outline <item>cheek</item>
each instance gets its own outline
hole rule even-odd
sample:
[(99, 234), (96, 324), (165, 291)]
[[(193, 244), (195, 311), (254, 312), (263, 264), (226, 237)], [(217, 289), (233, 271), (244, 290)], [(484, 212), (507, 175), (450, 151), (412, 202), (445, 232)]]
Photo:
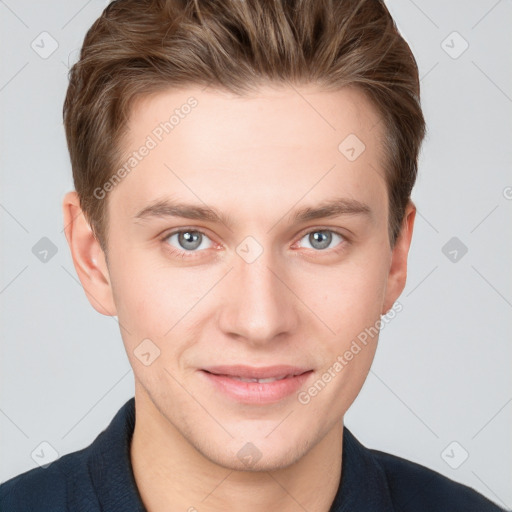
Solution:
[(112, 255), (112, 270), (110, 274), (112, 284), (112, 288), (120, 322), (125, 329), (122, 329), (123, 337), (127, 335), (135, 342), (141, 337), (160, 337), (172, 327), (184, 313), (185, 306), (192, 298), (191, 286), (185, 286), (183, 282), (183, 272), (163, 267), (161, 263), (157, 263), (142, 257), (142, 252), (120, 250)]
[(336, 333), (333, 338), (346, 340), (358, 335), (361, 330), (375, 323), (379, 319), (385, 294), (387, 278), (385, 258), (379, 258), (367, 251), (366, 253), (349, 258), (342, 264), (308, 273), (304, 273), (298, 281), (302, 283), (300, 287), (300, 296), (306, 298), (305, 303)]
[(126, 278), (122, 283), (117, 286), (121, 304), (118, 310), (120, 321), (121, 317), (131, 332), (136, 332), (140, 335), (162, 338), (166, 335), (170, 335), (173, 329), (180, 329), (180, 321), (200, 298), (199, 294), (191, 290), (191, 283), (178, 274), (162, 271), (157, 273), (149, 269)]
[[(318, 379), (328, 381), (322, 394), (323, 398), (319, 400), (311, 399), (311, 405), (318, 415), (325, 415), (324, 407), (329, 404), (340, 414), (345, 413), (357, 396), (367, 376), (375, 354), (380, 330), (380, 315), (386, 284), (386, 263), (373, 256), (367, 255), (316, 276), (316, 280), (311, 277), (301, 293), (312, 301), (312, 309), (331, 330), (322, 329), (325, 334), (318, 338), (316, 354), (321, 354), (322, 365)], [(311, 392), (316, 393), (318, 389), (323, 389), (323, 384), (316, 384)]]
[(127, 350), (132, 351), (147, 337), (161, 349), (162, 360), (166, 358), (174, 360), (197, 338), (198, 324), (205, 320), (211, 312), (208, 305), (208, 292), (222, 276), (222, 269), (181, 268), (169, 265), (161, 255), (154, 258), (145, 256), (143, 251), (119, 251), (114, 255), (113, 264), (115, 271), (111, 276), (113, 290), (123, 339)]

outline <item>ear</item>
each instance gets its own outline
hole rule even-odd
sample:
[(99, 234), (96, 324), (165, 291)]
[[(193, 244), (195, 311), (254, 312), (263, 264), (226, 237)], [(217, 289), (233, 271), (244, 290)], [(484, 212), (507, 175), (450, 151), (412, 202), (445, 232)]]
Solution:
[(117, 313), (113, 297), (112, 289), (105, 255), (81, 209), (78, 195), (76, 191), (72, 191), (65, 194), (62, 205), (65, 235), (70, 248), (75, 269), (90, 303), (99, 313), (109, 316), (113, 316)]
[(381, 314), (386, 314), (391, 308), (402, 292), (405, 287), (407, 275), (407, 259), (412, 237), (414, 223), (416, 212), (416, 207), (410, 200), (405, 210), (404, 217), (399, 235), (392, 251), (391, 260), (387, 282), (385, 297)]

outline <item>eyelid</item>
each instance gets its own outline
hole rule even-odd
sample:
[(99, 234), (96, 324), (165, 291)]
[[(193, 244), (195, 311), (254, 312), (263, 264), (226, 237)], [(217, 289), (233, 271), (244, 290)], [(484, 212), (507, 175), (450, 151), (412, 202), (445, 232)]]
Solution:
[[(337, 234), (347, 241), (350, 239), (348, 235), (346, 235), (344, 231), (341, 231), (329, 226), (312, 226), (314, 227), (309, 227), (300, 232), (295, 237), (297, 241), (303, 238), (304, 236), (313, 232), (322, 231), (329, 231)], [(191, 232), (197, 232), (202, 234), (206, 236), (213, 241), (212, 237), (202, 228), (193, 227), (187, 226), (176, 228), (172, 230), (164, 232), (164, 234), (160, 236), (160, 239), (164, 240), (177, 233), (190, 231)]]
[(336, 246), (325, 250), (317, 250), (318, 253), (331, 251), (336, 250), (336, 248), (349, 243), (350, 239), (344, 232), (332, 227), (326, 226), (315, 226), (307, 228), (303, 231), (297, 235), (297, 241), (293, 244), (294, 246), (302, 240), (306, 235), (317, 232), (325, 231), (333, 233), (339, 236), (344, 240)]
[(350, 239), (350, 236), (347, 234), (345, 229), (338, 228), (333, 226), (325, 226), (319, 225), (317, 226), (310, 226), (300, 231), (296, 236), (297, 240), (301, 239), (306, 235), (313, 232), (326, 231), (331, 232), (337, 234), (347, 241)]
[[(345, 233), (330, 226), (310, 226), (302, 231), (295, 237), (296, 239), (292, 246), (294, 246), (299, 242), (307, 235), (315, 232), (326, 231), (331, 232), (339, 236), (344, 240), (336, 246), (325, 250), (312, 250), (319, 253), (340, 250), (340, 247), (350, 243), (350, 238)], [(174, 235), (183, 232), (197, 232), (206, 237), (215, 245), (220, 246), (212, 238), (203, 228), (181, 226), (178, 228), (173, 229), (170, 231), (166, 231), (163, 235), (158, 238), (163, 242)], [(171, 251), (176, 254), (183, 257), (194, 257), (195, 254), (199, 254), (207, 250), (206, 248), (198, 251), (187, 251), (167, 244)], [(213, 247), (208, 248), (212, 249)]]
[[(209, 249), (216, 248), (214, 247), (219, 245), (204, 229), (200, 228), (182, 226), (166, 232), (162, 235), (158, 237), (161, 242), (165, 242), (172, 236), (180, 233), (187, 232), (199, 233), (207, 238), (212, 242), (212, 247), (207, 248)], [(193, 257), (207, 250), (207, 249), (198, 250), (194, 251), (187, 251), (171, 245), (168, 243), (166, 243), (168, 250), (175, 255), (183, 257)]]
[(175, 234), (186, 232), (196, 232), (200, 233), (208, 238), (213, 241), (212, 238), (205, 229), (189, 226), (181, 226), (164, 232), (158, 237), (162, 240), (164, 240)]

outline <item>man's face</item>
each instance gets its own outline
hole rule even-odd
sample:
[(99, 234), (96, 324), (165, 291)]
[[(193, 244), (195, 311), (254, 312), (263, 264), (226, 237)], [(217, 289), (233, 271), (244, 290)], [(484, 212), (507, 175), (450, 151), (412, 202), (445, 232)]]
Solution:
[[(182, 437), (201, 454), (221, 466), (246, 470), (239, 449), (253, 450), (258, 470), (285, 467), (297, 460), (335, 428), (341, 428), (342, 417), (359, 392), (368, 373), (376, 347), (376, 336), (348, 361), (343, 356), (360, 333), (376, 324), (397, 298), (397, 288), (388, 286), (393, 254), (388, 241), (388, 203), (380, 142), (383, 125), (362, 93), (351, 88), (336, 92), (286, 88), (261, 88), (257, 94), (242, 98), (223, 92), (191, 89), (159, 93), (136, 103), (122, 147), (128, 154), (146, 144), (151, 149), (109, 194), (109, 275), (123, 340), (135, 375), (137, 407), (145, 410), (159, 427)], [(245, 383), (233, 378), (212, 376), (204, 369), (225, 365), (258, 368), (287, 364), (309, 374), (286, 379), (286, 383)], [(215, 210), (222, 219), (165, 215), (165, 207), (155, 216), (146, 208), (164, 200), (174, 205)], [(340, 201), (365, 209), (313, 217), (295, 215)], [(163, 132), (161, 125), (177, 110), (173, 128)], [(331, 382), (317, 383), (330, 368)], [(182, 108), (191, 96), (197, 101), (192, 108)], [(343, 357), (342, 370), (334, 364)]]

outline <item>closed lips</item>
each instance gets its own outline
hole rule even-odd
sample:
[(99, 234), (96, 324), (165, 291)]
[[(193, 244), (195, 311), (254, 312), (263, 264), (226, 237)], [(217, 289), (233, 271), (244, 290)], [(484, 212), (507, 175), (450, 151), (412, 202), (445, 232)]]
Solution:
[(282, 377), (270, 378), (256, 379), (258, 378), (244, 378), (235, 376), (225, 375), (224, 376), (228, 377), (244, 382), (250, 382), (267, 383), (272, 382), (290, 377), (294, 376), (292, 375), (287, 375)]
[(250, 367), (242, 365), (234, 365), (230, 366), (216, 366), (203, 369), (203, 371), (214, 375), (226, 377), (245, 382), (261, 382), (259, 383), (271, 382), (297, 376), (312, 371), (306, 368), (288, 365), (284, 365), (265, 367)]

